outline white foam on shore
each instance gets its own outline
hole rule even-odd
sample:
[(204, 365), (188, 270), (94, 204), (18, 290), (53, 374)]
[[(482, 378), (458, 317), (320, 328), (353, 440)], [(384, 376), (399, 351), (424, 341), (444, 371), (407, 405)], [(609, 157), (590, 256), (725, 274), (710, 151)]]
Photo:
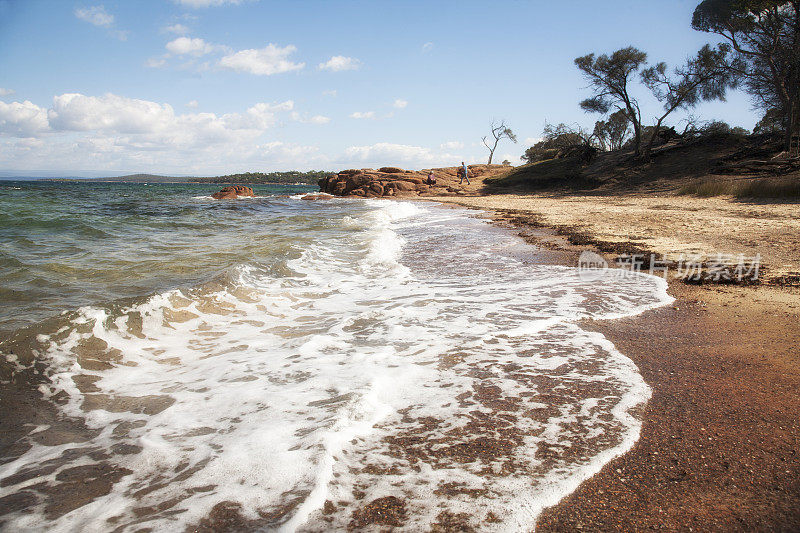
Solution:
[[(61, 531), (154, 528), (160, 531), (181, 531), (203, 518), (218, 502), (237, 502), (247, 519), (276, 515), (266, 526), (288, 531), (345, 528), (359, 504), (352, 494), (362, 492), (361, 504), (393, 494), (407, 503), (409, 530), (428, 529), (442, 511), (470, 514), (479, 525), (490, 512), (498, 518), (497, 530), (530, 530), (542, 509), (557, 502), (614, 457), (628, 450), (638, 437), (641, 421), (632, 414), (651, 394), (634, 365), (600, 334), (583, 331), (576, 322), (583, 318), (606, 318), (632, 315), (669, 302), (664, 281), (644, 274), (617, 279), (611, 272), (590, 283), (581, 280), (576, 269), (530, 264), (518, 255), (520, 240), (460, 211), (408, 203), (367, 200), (359, 211), (347, 214), (347, 205), (329, 233), (286, 263), (293, 274), (279, 278), (255, 265), (240, 265), (223, 285), (215, 282), (192, 290), (164, 292), (121, 311), (85, 307), (74, 317), (71, 328), (45, 339), (51, 386), (47, 394), (66, 393), (65, 414), (80, 417), (100, 433), (89, 442), (48, 447), (37, 444), (15, 461), (0, 466), (0, 478), (52, 461), (71, 448), (99, 448), (111, 456), (110, 463), (133, 471), (116, 483), (110, 493), (51, 521), (42, 512), (13, 514), (6, 527), (21, 531)], [(501, 430), (512, 419), (511, 427), (518, 435), (514, 448), (493, 463), (464, 460), (441, 450), (471, 445), (476, 437), (500, 440), (513, 432)], [(43, 482), (56, 484), (59, 471), (93, 462), (81, 454), (49, 474), (0, 488), (0, 498)], [(90, 353), (111, 363), (107, 370), (83, 370), (75, 357)], [(391, 444), (404, 435), (423, 437), (419, 450)], [(81, 393), (73, 377), (93, 376), (95, 393)], [(336, 501), (340, 511), (328, 517), (319, 512), (326, 500)], [(496, 387), (498, 405), (479, 396), (486, 388)], [(497, 431), (477, 423), (485, 418), (501, 423)], [(441, 495), (446, 484), (456, 484), (461, 492)], [(139, 447), (138, 453), (119, 453), (120, 445)], [(548, 447), (562, 451), (554, 456), (538, 453)]]

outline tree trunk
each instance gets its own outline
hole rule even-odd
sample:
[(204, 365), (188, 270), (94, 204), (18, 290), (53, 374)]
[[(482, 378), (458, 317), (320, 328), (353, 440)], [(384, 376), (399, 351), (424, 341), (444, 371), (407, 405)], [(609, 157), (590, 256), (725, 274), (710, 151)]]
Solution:
[(790, 149), (792, 135), (800, 134), (800, 126), (798, 118), (798, 105), (790, 101), (786, 108), (786, 127), (784, 141), (786, 152)]
[(634, 136), (635, 156), (639, 156), (641, 152), (642, 134), (641, 125), (632, 107), (628, 106), (627, 110), (629, 115), (630, 121), (632, 123), (634, 131)]
[(492, 163), (493, 155), (499, 142), (499, 138), (496, 138), (493, 148), (490, 149), (490, 154), (487, 165), (491, 165)]

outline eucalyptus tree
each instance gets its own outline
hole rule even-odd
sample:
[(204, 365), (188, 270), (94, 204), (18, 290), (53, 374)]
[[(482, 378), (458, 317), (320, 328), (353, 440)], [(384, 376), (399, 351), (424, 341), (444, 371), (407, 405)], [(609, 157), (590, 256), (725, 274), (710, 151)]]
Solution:
[(619, 110), (609, 115), (607, 120), (596, 121), (594, 129), (593, 135), (597, 143), (602, 150), (609, 151), (619, 150), (625, 143), (628, 139), (630, 132), (630, 121), (625, 110)]
[(731, 64), (731, 72), (741, 78), (756, 104), (767, 112), (778, 110), (784, 126), (786, 147), (788, 148), (792, 133), (800, 133), (800, 0), (704, 0), (695, 9), (692, 20), (692, 27), (700, 31), (712, 33), (723, 37), (732, 48), (737, 61)]
[(613, 52), (610, 56), (605, 54), (597, 56), (593, 53), (574, 59), (575, 64), (589, 82), (594, 94), (580, 103), (581, 108), (588, 112), (607, 113), (613, 108), (624, 111), (633, 128), (636, 156), (640, 154), (642, 138), (642, 124), (640, 107), (638, 101), (631, 93), (632, 85), (638, 78), (640, 70), (647, 60), (647, 53), (630, 46)]
[(672, 75), (668, 74), (667, 63), (661, 62), (641, 71), (641, 79), (658, 101), (663, 104), (663, 113), (656, 118), (656, 122), (643, 153), (644, 157), (648, 158), (665, 118), (677, 109), (691, 109), (701, 101), (716, 100), (724, 100), (727, 88), (736, 86), (737, 79), (730, 66), (739, 62), (735, 60), (729, 62), (730, 45), (720, 44), (716, 48), (706, 45), (692, 58), (688, 59), (685, 65), (675, 69)]
[[(730, 45), (722, 44), (714, 48), (706, 45), (682, 66), (669, 73), (666, 63), (662, 62), (647, 67), (647, 54), (633, 47), (624, 48), (607, 55), (597, 56), (590, 54), (575, 59), (575, 63), (587, 79), (594, 94), (579, 104), (584, 110), (589, 112), (608, 113), (613, 107), (624, 113), (634, 129), (634, 145), (636, 155), (648, 158), (664, 120), (676, 109), (690, 109), (703, 100), (724, 99), (726, 88), (735, 86), (737, 77), (731, 72), (740, 61), (729, 59)], [(632, 94), (634, 81), (642, 82), (663, 106), (663, 112), (656, 119), (643, 151), (643, 124), (638, 100)]]

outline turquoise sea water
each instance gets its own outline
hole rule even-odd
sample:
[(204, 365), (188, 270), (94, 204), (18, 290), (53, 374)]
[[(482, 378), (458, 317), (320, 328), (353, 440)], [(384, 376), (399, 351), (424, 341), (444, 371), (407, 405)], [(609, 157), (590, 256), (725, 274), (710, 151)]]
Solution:
[(637, 274), (621, 277), (601, 272), (587, 281), (574, 268), (542, 264), (537, 251), (511, 232), (492, 226), (471, 211), (424, 202), (350, 199), (303, 200), (309, 187), (255, 187), (258, 197), (220, 202), (209, 197), (219, 186), (20, 182), (0, 182), (0, 389), (9, 433), (0, 437), (0, 528), (10, 531), (186, 531), (202, 525), (239, 531), (317, 531), (358, 527), (364, 505), (388, 496), (401, 503), (406, 530), (429, 530), (435, 523), (457, 518), (479, 530), (530, 531), (540, 510), (552, 505), (614, 457), (628, 450), (639, 434), (641, 409), (651, 394), (632, 362), (601, 335), (581, 329), (580, 319), (627, 316), (670, 302), (663, 279)]

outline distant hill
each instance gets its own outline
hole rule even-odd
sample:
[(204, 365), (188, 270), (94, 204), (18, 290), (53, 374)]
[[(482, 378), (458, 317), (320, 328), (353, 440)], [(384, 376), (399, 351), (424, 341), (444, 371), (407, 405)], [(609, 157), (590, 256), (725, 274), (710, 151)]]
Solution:
[(113, 177), (91, 178), (82, 180), (80, 181), (95, 182), (111, 182), (134, 183), (185, 183), (198, 178), (192, 177), (183, 177), (165, 176), (149, 174), (133, 174), (117, 177)]
[(312, 171), (303, 172), (299, 171), (273, 172), (268, 173), (254, 172), (212, 177), (196, 178), (188, 178), (188, 181), (200, 183), (226, 183), (249, 184), (265, 184), (269, 183), (290, 184), (302, 183), (303, 184), (316, 185), (319, 179), (335, 173), (328, 171)]
[(267, 173), (255, 172), (209, 177), (183, 176), (166, 176), (150, 174), (136, 174), (114, 177), (88, 178), (81, 179), (69, 178), (43, 178), (49, 181), (70, 181), (93, 182), (124, 183), (218, 183), (245, 184), (295, 184), (299, 183), (316, 185), (319, 179), (336, 172), (320, 171), (288, 171), (284, 172), (273, 172)]

